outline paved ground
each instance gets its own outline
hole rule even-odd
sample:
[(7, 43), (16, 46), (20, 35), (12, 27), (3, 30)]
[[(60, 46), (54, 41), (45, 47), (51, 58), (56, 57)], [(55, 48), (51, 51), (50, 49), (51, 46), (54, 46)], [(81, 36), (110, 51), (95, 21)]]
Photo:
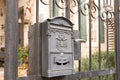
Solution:
[[(0, 80), (4, 80), (4, 68), (2, 67), (0, 67)], [(27, 70), (21, 70), (19, 76), (20, 77), (27, 76), (26, 71)]]
[(4, 68), (0, 67), (0, 80), (4, 80)]

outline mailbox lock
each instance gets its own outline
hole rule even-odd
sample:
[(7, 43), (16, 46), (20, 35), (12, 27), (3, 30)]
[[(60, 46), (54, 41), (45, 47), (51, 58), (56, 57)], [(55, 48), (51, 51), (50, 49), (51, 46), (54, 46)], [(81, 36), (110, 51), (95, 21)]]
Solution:
[(64, 54), (65, 53), (60, 53), (60, 56), (63, 56)]

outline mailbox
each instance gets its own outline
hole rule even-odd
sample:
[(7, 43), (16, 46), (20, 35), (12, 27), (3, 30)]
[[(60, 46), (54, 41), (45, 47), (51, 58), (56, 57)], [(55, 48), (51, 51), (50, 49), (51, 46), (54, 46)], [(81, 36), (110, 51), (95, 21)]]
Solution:
[(41, 50), (40, 50), (42, 62), (41, 61), (42, 71), (42, 76), (45, 77), (52, 77), (63, 76), (73, 74), (74, 70), (73, 71), (74, 51), (74, 46), (72, 36), (73, 30), (73, 26), (72, 22), (71, 22), (67, 19), (63, 17), (55, 17), (57, 18), (49, 19), (48, 19), (40, 24), (40, 40)]

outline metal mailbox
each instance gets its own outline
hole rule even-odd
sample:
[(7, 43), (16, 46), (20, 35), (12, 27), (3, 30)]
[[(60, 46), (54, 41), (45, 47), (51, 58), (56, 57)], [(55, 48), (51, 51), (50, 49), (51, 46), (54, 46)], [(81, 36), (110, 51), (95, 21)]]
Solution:
[(67, 19), (63, 17), (58, 17), (51, 19), (47, 19), (47, 20), (40, 24), (40, 28), (41, 32), (40, 30), (41, 41), (40, 39), (41, 43), (40, 41), (41, 47), (41, 54), (42, 58), (41, 56), (42, 62), (41, 61), (42, 68), (42, 76), (45, 77), (52, 77), (63, 76), (73, 74), (74, 70), (73, 69), (74, 51), (74, 46), (72, 37), (73, 29), (73, 24)]

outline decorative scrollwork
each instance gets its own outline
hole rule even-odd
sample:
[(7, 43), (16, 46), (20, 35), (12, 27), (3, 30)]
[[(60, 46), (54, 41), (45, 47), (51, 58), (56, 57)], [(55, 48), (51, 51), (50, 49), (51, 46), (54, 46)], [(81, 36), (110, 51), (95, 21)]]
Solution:
[[(57, 1), (59, 0), (54, 0), (54, 4), (60, 9), (66, 9), (67, 6), (73, 6), (71, 7), (70, 8), (70, 12), (73, 14), (79, 13), (77, 12), (80, 11), (82, 15), (83, 14), (85, 16), (90, 15), (92, 15), (90, 16), (94, 19), (97, 19), (99, 17), (103, 20), (105, 20), (107, 18), (106, 15), (109, 15), (109, 18), (113, 18), (114, 15), (112, 6), (111, 5), (107, 5), (107, 4), (103, 6), (101, 4), (101, 7), (97, 7), (99, 6), (94, 2), (96, 1), (93, 0), (90, 2), (85, 1), (87, 0), (82, 0), (80, 3), (80, 0), (71, 0), (72, 2), (72, 4), (70, 5), (66, 5), (66, 0), (61, 0)], [(50, 4), (46, 2), (48, 1), (42, 0), (39, 1), (45, 5), (49, 5)], [(99, 13), (99, 9), (100, 11), (100, 16), (98, 15)], [(88, 13), (91, 11), (91, 14)]]
[(82, 1), (80, 10), (83, 15), (86, 16), (89, 14), (89, 4), (84, 2), (83, 3)]
[(64, 5), (61, 6), (61, 5), (58, 3), (64, 4), (65, 4), (65, 0), (60, 0), (59, 2), (55, 0), (55, 3), (57, 7), (61, 9), (65, 9), (66, 7), (66, 5), (62, 6)]
[(113, 18), (114, 18), (114, 14), (113, 7), (111, 5), (107, 5), (107, 4), (100, 9), (101, 13), (100, 11), (100, 17), (102, 20), (106, 20), (106, 18), (110, 18), (108, 19)]
[(96, 19), (96, 18), (99, 16), (94, 14), (98, 14), (98, 7), (93, 0), (91, 4), (91, 9), (92, 13), (91, 14), (92, 18)]
[(50, 4), (45, 1), (45, 0), (41, 0), (39, 1), (45, 5), (49, 5)]
[[(78, 0), (72, 0), (72, 7), (73, 9), (77, 7), (77, 9), (79, 5), (79, 4)], [(70, 8), (70, 12), (73, 14), (79, 13), (78, 12), (78, 8), (77, 10), (75, 11), (71, 9)]]

